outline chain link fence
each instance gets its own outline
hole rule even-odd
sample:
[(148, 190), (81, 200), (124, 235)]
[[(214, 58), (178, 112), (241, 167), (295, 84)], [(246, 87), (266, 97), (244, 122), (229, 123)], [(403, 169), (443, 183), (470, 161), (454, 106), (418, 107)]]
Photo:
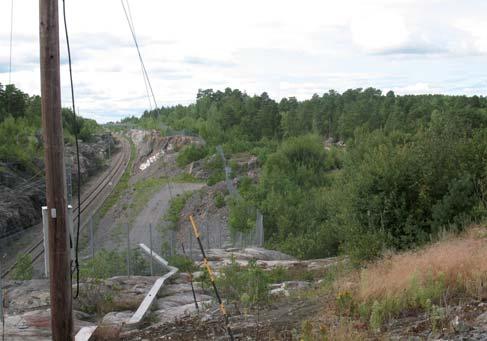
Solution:
[[(250, 246), (257, 246), (261, 247), (264, 243), (264, 238), (263, 215), (256, 207), (255, 212), (256, 210), (255, 226), (249, 232), (245, 232), (235, 231), (233, 239), (233, 246), (243, 248)], [(216, 149), (222, 160), (224, 166), (225, 180), (226, 186), (228, 191), (231, 196), (240, 199), (242, 198), (238, 190), (233, 183), (232, 172), (231, 168), (228, 164), (222, 146), (218, 145)]]

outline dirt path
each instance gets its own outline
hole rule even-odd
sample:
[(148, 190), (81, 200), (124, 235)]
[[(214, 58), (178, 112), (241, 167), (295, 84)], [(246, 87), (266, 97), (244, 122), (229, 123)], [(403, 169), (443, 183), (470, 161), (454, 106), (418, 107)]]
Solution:
[[(126, 250), (128, 241), (127, 238), (127, 224), (129, 227), (130, 232), (129, 241), (132, 249), (137, 246), (140, 242), (150, 246), (150, 240), (149, 225), (152, 225), (153, 248), (157, 252), (161, 252), (161, 247), (164, 242), (170, 243), (170, 235), (162, 235), (162, 219), (168, 208), (171, 197), (167, 185), (162, 185), (150, 198), (143, 208), (133, 216), (129, 211), (130, 204), (133, 199), (133, 193), (128, 193), (113, 207), (109, 211), (99, 222), (94, 234), (95, 244), (95, 252), (102, 249), (111, 250)], [(197, 190), (204, 186), (204, 184), (194, 183), (171, 183), (171, 188), (173, 197), (184, 192)], [(89, 246), (83, 254), (87, 255)]]
[[(169, 191), (167, 186), (164, 186), (161, 190), (154, 195), (147, 204), (145, 208), (141, 211), (135, 220), (130, 234), (133, 236), (134, 243), (144, 243), (148, 246), (150, 242), (149, 235), (149, 224), (151, 224), (153, 228), (153, 246), (155, 250), (159, 250), (164, 240), (170, 244), (170, 236), (161, 234), (161, 228), (156, 228), (161, 226), (161, 219), (167, 210), (169, 205), (170, 196)], [(197, 190), (203, 187), (205, 184), (193, 183), (172, 183), (171, 188), (173, 197), (184, 192)]]

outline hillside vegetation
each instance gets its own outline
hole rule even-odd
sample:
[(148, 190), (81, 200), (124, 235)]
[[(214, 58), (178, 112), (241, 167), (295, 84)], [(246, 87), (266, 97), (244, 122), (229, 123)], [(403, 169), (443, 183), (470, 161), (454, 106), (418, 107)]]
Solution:
[(434, 239), (444, 230), (460, 231), (466, 223), (482, 220), (486, 213), (487, 175), (487, 99), (483, 97), (450, 96), (440, 95), (398, 96), (391, 91), (384, 95), (379, 89), (349, 89), (341, 94), (333, 90), (300, 102), (293, 97), (276, 102), (265, 93), (259, 96), (250, 96), (238, 90), (227, 89), (223, 91), (199, 90), (195, 104), (164, 108), (144, 113), (141, 118), (126, 118), (123, 122), (168, 131), (168, 127), (200, 134), (207, 142), (207, 153), (213, 152), (216, 145), (222, 144), (226, 154), (246, 151), (258, 156), (262, 168), (258, 181), (241, 180), (242, 205), (255, 205), (263, 212), (267, 245), (303, 258), (323, 257), (345, 252), (355, 261), (371, 260), (386, 250), (401, 250), (416, 247)]
[[(28, 170), (34, 170), (39, 164), (38, 160), (42, 158), (41, 106), (41, 100), (40, 96), (30, 96), (13, 85), (3, 86), (0, 82), (0, 162), (5, 162), (9, 164), (14, 164), (23, 169)], [(74, 137), (75, 131), (83, 142), (89, 142), (92, 138), (94, 133), (101, 131), (101, 127), (94, 120), (77, 117), (76, 127), (73, 121), (74, 117), (71, 109), (63, 108), (62, 113), (65, 143), (74, 143)]]

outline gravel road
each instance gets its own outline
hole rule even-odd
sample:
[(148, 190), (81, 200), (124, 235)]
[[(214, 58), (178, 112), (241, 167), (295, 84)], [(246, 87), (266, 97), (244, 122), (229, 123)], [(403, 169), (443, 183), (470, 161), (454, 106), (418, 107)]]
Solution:
[[(145, 243), (148, 247), (150, 242), (149, 235), (149, 224), (152, 224), (153, 246), (155, 250), (159, 251), (163, 241), (170, 243), (170, 235), (161, 235), (160, 230), (162, 230), (155, 227), (161, 224), (161, 217), (164, 215), (168, 208), (170, 197), (169, 191), (167, 186), (164, 186), (161, 190), (154, 195), (143, 210), (139, 214), (135, 220), (131, 230), (131, 238), (134, 243)], [(191, 183), (172, 183), (171, 186), (173, 197), (184, 192), (197, 190), (203, 187), (205, 184)]]
[[(169, 191), (168, 186), (164, 185), (151, 197), (144, 207), (136, 216), (128, 219), (133, 222), (129, 224), (130, 232), (130, 244), (132, 248), (137, 246), (140, 243), (150, 245), (149, 224), (152, 224), (153, 247), (156, 252), (161, 252), (161, 246), (164, 241), (170, 242), (170, 236), (167, 235), (161, 236), (161, 228), (162, 218), (166, 212), (171, 198)], [(109, 210), (107, 214), (99, 223), (95, 232), (95, 250), (105, 249), (110, 250), (118, 249), (123, 250), (127, 248), (127, 218), (124, 212), (124, 206), (130, 206), (131, 196), (129, 192), (116, 206)], [(192, 183), (171, 183), (171, 188), (173, 197), (184, 192), (197, 190), (204, 186), (204, 184)], [(86, 255), (88, 250), (84, 250)]]

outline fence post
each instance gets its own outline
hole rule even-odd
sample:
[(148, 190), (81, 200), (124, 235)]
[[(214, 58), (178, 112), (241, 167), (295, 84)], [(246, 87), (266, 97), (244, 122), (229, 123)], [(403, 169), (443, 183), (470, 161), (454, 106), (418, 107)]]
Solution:
[(90, 217), (90, 224), (89, 222), (90, 230), (90, 244), (91, 254), (91, 258), (94, 259), (94, 238), (93, 221), (93, 217)]
[(43, 236), (44, 258), (44, 273), (47, 279), (48, 277), (49, 279), (49, 248), (48, 241), (49, 243), (48, 232), (48, 218), (49, 220), (48, 210), (47, 206), (42, 206), (42, 214), (43, 232)]
[(67, 188), (67, 197), (68, 205), (71, 205), (72, 203), (72, 171), (71, 158), (68, 158), (68, 161), (66, 166)]
[(3, 260), (1, 256), (0, 257), (0, 317), (2, 324), (2, 339), (4, 339), (3, 335), (5, 334), (4, 314), (3, 307), (3, 292), (2, 273), (2, 264)]
[(153, 275), (153, 248), (152, 231), (152, 224), (149, 224), (149, 229), (150, 247), (150, 273), (152, 277)]
[(222, 227), (220, 224), (219, 231), (219, 248), (222, 248)]
[(130, 224), (126, 223), (127, 227), (127, 276), (130, 277), (130, 230), (129, 225)]
[(190, 225), (188, 229), (189, 233), (189, 237), (190, 243), (189, 241), (190, 246), (189, 251), (190, 255), (190, 259), (193, 260), (193, 249), (192, 244), (193, 246), (192, 235), (191, 227)]
[(256, 225), (257, 229), (257, 240), (258, 246), (262, 247), (264, 243), (264, 234), (263, 221), (263, 217), (262, 213), (258, 210), (257, 211), (257, 221)]

